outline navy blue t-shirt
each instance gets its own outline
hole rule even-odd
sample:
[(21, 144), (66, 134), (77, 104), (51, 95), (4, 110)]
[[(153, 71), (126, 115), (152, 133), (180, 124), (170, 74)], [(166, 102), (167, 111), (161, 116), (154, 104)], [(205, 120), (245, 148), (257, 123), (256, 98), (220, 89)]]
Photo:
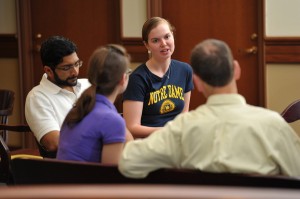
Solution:
[(157, 76), (149, 71), (145, 63), (137, 67), (130, 76), (128, 86), (126, 90), (123, 95), (123, 101), (128, 100), (139, 101), (143, 102), (143, 109), (141, 121), (141, 124), (145, 126), (160, 127), (165, 125), (168, 121), (172, 120), (180, 113), (181, 113), (184, 107), (184, 94), (192, 90), (193, 88), (192, 74), (192, 70), (191, 66), (186, 63), (175, 60), (171, 60), (170, 66), (168, 70), (162, 78)]

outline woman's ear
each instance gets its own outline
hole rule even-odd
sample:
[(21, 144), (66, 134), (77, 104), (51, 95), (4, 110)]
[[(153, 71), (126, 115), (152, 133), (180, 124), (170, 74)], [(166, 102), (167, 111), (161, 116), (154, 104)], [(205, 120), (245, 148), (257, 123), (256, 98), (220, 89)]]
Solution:
[(234, 68), (234, 76), (235, 80), (239, 80), (241, 75), (241, 69), (239, 64), (238, 61), (234, 60), (233, 62)]
[(148, 43), (144, 41), (143, 42), (144, 45), (147, 49), (148, 47)]
[(128, 81), (129, 77), (128, 75), (124, 73), (119, 83), (122, 87), (127, 81)]
[(146, 48), (149, 54), (150, 49), (149, 51), (149, 48), (148, 43), (144, 41), (143, 42), (143, 43)]
[(120, 81), (119, 82), (118, 86), (116, 87), (120, 90), (118, 91), (120, 95), (122, 93), (126, 90), (128, 84), (129, 78), (129, 76), (128, 75), (124, 73)]

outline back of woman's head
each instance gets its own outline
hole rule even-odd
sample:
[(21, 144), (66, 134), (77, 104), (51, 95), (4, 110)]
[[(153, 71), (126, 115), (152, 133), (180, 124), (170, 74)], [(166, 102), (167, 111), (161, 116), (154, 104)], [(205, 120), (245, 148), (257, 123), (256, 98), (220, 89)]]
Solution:
[(91, 86), (83, 92), (81, 96), (78, 100), (65, 119), (65, 123), (71, 126), (79, 122), (90, 112), (91, 112), (95, 104), (96, 93), (106, 96), (110, 95), (115, 89), (127, 71), (129, 67), (130, 59), (124, 47), (116, 44), (109, 44), (109, 45), (98, 48), (94, 51), (90, 58), (88, 68), (88, 79), (91, 84)]
[(91, 84), (96, 87), (98, 93), (105, 95), (111, 94), (115, 88), (122, 78), (124, 73), (125, 73), (129, 66), (129, 57), (124, 47), (120, 45), (114, 44), (109, 44), (109, 45), (96, 49), (91, 56), (89, 62), (88, 74), (88, 78)]

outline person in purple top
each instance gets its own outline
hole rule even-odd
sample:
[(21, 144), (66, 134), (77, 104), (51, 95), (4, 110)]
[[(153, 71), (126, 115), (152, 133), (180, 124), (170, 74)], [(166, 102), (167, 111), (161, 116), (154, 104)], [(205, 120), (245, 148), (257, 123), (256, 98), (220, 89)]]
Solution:
[(133, 139), (130, 132), (126, 128), (125, 121), (119, 113), (113, 103), (118, 95), (124, 92), (127, 86), (129, 75), (131, 71), (129, 67), (129, 57), (125, 49), (121, 45), (111, 44), (106, 46), (96, 49), (91, 56), (89, 61), (88, 78), (91, 85), (81, 96), (66, 117), (61, 129), (57, 155), (57, 159), (62, 160), (70, 160), (86, 162), (97, 162), (113, 164), (117, 164), (120, 155), (123, 149), (125, 141)]

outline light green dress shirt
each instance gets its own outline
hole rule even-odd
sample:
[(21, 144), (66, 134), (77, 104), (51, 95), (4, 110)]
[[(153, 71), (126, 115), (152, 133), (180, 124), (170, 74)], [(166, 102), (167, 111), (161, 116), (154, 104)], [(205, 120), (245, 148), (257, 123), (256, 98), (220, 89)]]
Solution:
[(204, 171), (216, 172), (249, 173), (275, 175), (300, 176), (300, 141), (299, 137), (284, 119), (276, 112), (259, 107), (248, 105), (243, 97), (238, 94), (217, 94), (209, 97), (206, 104), (200, 106), (196, 109), (192, 111), (178, 115), (174, 120), (167, 123), (165, 127), (153, 133), (147, 138), (128, 142), (125, 147), (119, 162), (119, 169), (122, 174), (128, 177), (137, 178), (142, 178), (148, 175), (149, 172), (162, 168), (175, 168), (198, 169)]

